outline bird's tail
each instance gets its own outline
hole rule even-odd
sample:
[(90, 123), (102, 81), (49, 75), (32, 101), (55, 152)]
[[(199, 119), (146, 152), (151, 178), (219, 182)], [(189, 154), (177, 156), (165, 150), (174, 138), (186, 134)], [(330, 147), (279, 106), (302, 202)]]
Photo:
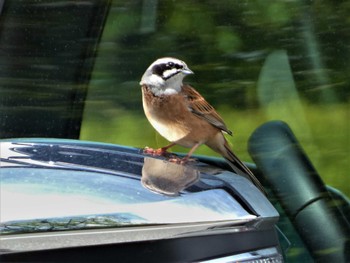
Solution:
[(234, 171), (238, 174), (249, 178), (258, 189), (266, 195), (266, 192), (260, 182), (255, 176), (249, 168), (235, 155), (226, 141), (224, 145), (226, 153), (224, 156), (228, 163)]
[(234, 154), (229, 145), (227, 141), (221, 132), (216, 134), (216, 136), (212, 137), (211, 140), (207, 141), (206, 144), (208, 146), (215, 151), (221, 154), (226, 160), (234, 172), (251, 180), (256, 187), (263, 192), (266, 196), (266, 193), (263, 187), (259, 181), (247, 166)]

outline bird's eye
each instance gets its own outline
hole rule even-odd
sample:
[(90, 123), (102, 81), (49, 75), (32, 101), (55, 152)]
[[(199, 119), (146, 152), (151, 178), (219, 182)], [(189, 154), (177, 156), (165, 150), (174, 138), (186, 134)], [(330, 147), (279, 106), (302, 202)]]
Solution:
[(172, 62), (168, 62), (168, 67), (173, 68), (174, 67), (174, 63)]

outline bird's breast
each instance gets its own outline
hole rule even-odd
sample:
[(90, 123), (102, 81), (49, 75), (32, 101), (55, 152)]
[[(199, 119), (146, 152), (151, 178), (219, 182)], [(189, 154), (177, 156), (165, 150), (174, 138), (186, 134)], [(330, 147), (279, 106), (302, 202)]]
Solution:
[(188, 109), (183, 96), (179, 94), (166, 95), (160, 96), (155, 96), (145, 87), (142, 88), (143, 96), (143, 106), (145, 114), (147, 118), (151, 124), (163, 137), (172, 142), (176, 142), (181, 141), (181, 139), (185, 137), (191, 132), (191, 128), (187, 125), (188, 121), (187, 119), (190, 113)]

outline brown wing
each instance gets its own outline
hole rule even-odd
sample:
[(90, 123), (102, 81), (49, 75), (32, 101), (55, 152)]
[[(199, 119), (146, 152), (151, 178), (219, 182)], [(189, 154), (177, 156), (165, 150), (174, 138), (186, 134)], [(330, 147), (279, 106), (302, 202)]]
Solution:
[(204, 119), (210, 123), (214, 126), (229, 134), (230, 135), (232, 135), (232, 133), (226, 126), (222, 118), (208, 102), (193, 88), (190, 86), (186, 84), (182, 86), (182, 92), (188, 101), (188, 106), (191, 112), (199, 117)]

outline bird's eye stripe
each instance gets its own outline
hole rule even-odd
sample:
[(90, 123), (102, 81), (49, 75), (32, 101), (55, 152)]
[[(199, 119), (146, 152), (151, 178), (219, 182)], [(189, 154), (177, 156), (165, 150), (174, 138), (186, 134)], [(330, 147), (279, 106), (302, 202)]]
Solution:
[(163, 73), (166, 68), (165, 69), (164, 64), (159, 64), (161, 65), (154, 65), (152, 69), (153, 74), (155, 74), (159, 76), (162, 76)]
[[(152, 69), (152, 73), (162, 77), (164, 77), (164, 72), (168, 70), (174, 69), (179, 70), (179, 69), (183, 69), (183, 65), (171, 62), (167, 62), (169, 63), (165, 63), (154, 65)], [(167, 75), (166, 78), (168, 77)]]

